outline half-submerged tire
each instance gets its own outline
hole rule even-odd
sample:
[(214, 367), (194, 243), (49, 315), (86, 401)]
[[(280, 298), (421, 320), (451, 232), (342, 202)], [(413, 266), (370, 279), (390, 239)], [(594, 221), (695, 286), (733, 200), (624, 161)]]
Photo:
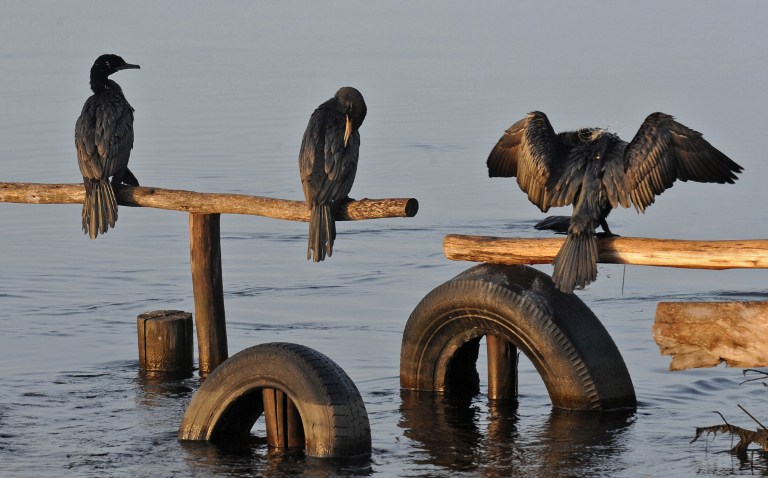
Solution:
[(468, 370), (475, 371), (479, 339), (486, 335), (502, 338), (513, 344), (529, 358), (544, 381), (554, 407), (566, 409), (601, 410), (636, 407), (635, 393), (627, 368), (615, 344), (599, 320), (576, 295), (563, 293), (555, 288), (549, 276), (529, 266), (481, 264), (462, 273), (431, 291), (415, 308), (406, 325), (402, 339), (400, 372), (401, 388), (411, 390), (450, 392), (454, 384), (471, 386), (472, 379), (467, 380)]
[(196, 440), (219, 441), (245, 439), (264, 409), (262, 389), (276, 389), (286, 394), (298, 410), (303, 428), (306, 455), (316, 457), (350, 457), (368, 455), (371, 450), (371, 438), (368, 416), (360, 394), (353, 382), (337, 364), (323, 354), (302, 345), (286, 343), (267, 343), (245, 349), (225, 361), (210, 374), (192, 398), (181, 423), (178, 436), (180, 440)]

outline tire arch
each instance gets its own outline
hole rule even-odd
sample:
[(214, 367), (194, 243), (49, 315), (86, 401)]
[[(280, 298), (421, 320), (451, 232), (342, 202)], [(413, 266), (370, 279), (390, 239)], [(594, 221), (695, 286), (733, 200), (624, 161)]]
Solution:
[(179, 429), (178, 438), (184, 440), (220, 441), (245, 438), (264, 410), (261, 390), (268, 388), (280, 390), (290, 397), (300, 414), (305, 440), (305, 454), (315, 457), (350, 457), (368, 455), (371, 450), (370, 426), (365, 406), (354, 383), (338, 365), (323, 354), (302, 345), (286, 343), (267, 343), (245, 349), (224, 362), (211, 373), (196, 392), (186, 410)]
[(431, 291), (414, 309), (405, 327), (401, 349), (400, 379), (403, 389), (442, 392), (448, 391), (450, 374), (457, 352), (487, 334), (506, 339), (524, 353), (534, 365), (544, 382), (554, 407), (566, 409), (599, 410), (636, 407), (636, 398), (629, 374), (617, 347), (601, 323), (588, 307), (575, 294), (565, 294), (555, 288), (549, 276), (531, 267), (481, 264), (462, 273)]

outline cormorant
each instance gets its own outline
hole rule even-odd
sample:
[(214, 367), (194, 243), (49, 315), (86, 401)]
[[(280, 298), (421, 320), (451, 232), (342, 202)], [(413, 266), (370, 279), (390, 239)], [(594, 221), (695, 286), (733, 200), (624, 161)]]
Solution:
[(334, 241), (336, 234), (334, 216), (340, 205), (347, 200), (355, 177), (359, 154), (360, 138), (358, 130), (362, 124), (367, 112), (366, 104), (360, 92), (353, 87), (343, 87), (336, 92), (335, 96), (322, 104), (311, 115), (303, 137), (299, 158), (299, 168), (304, 193), (310, 213), (307, 259), (311, 258), (316, 262), (324, 260), (326, 256), (331, 256)]
[[(97, 58), (90, 71), (90, 87), (94, 94), (86, 100), (75, 127), (75, 143), (77, 150), (79, 167), (83, 176), (86, 193), (82, 213), (82, 225), (84, 232), (94, 239), (100, 234), (106, 233), (109, 228), (114, 226), (117, 219), (117, 203), (113, 188), (123, 183), (138, 186), (138, 181), (127, 167), (134, 139), (133, 126), (133, 109), (126, 99), (119, 85), (108, 77), (115, 72), (125, 69), (139, 69), (139, 65), (128, 64), (119, 56), (112, 54), (105, 54)], [(112, 176), (112, 184), (108, 181)]]
[[(573, 205), (573, 216), (564, 218), (567, 225), (567, 238), (554, 260), (553, 282), (561, 290), (569, 294), (575, 288), (582, 288), (596, 279), (598, 254), (595, 229), (599, 223), (606, 235), (612, 235), (605, 219), (612, 209), (620, 205), (627, 208), (632, 204), (638, 212), (642, 212), (655, 201), (655, 196), (672, 187), (675, 180), (732, 184), (743, 169), (704, 139), (701, 134), (675, 121), (672, 116), (658, 112), (648, 116), (630, 143), (601, 128), (588, 128), (556, 134), (544, 112), (533, 111), (507, 129), (489, 155), (487, 165), (490, 177), (514, 177), (531, 202), (545, 212), (551, 207)], [(537, 228), (565, 229), (557, 216), (538, 223)]]

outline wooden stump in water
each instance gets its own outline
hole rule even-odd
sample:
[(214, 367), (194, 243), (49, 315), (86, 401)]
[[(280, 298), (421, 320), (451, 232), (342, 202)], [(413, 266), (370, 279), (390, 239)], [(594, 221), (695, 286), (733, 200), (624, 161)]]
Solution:
[(139, 350), (139, 365), (141, 370), (153, 372), (189, 373), (193, 368), (193, 356), (192, 313), (175, 310), (159, 310), (143, 313), (137, 317), (138, 342)]

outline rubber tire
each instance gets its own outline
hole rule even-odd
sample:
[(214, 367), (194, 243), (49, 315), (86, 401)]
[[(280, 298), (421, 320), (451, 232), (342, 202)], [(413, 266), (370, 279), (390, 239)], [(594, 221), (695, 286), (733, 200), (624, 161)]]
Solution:
[(554, 407), (563, 409), (600, 410), (637, 407), (635, 392), (626, 366), (615, 344), (599, 320), (577, 296), (557, 290), (548, 275), (528, 266), (481, 264), (462, 273), (431, 291), (415, 308), (406, 325), (402, 339), (400, 376), (402, 389), (447, 392), (458, 375), (471, 387), (472, 380), (466, 381), (467, 369), (471, 367), (476, 372), (476, 360), (480, 337), (487, 335), (501, 337), (512, 343), (528, 357), (543, 379)]
[(225, 361), (210, 374), (190, 401), (181, 423), (178, 436), (179, 440), (196, 440), (219, 441), (247, 438), (252, 427), (263, 411), (262, 388), (280, 389), (292, 399), (300, 414), (305, 436), (305, 454), (314, 457), (350, 457), (368, 455), (371, 450), (371, 436), (367, 411), (357, 388), (344, 371), (328, 357), (310, 348), (298, 344), (282, 343), (267, 343), (245, 349)]

